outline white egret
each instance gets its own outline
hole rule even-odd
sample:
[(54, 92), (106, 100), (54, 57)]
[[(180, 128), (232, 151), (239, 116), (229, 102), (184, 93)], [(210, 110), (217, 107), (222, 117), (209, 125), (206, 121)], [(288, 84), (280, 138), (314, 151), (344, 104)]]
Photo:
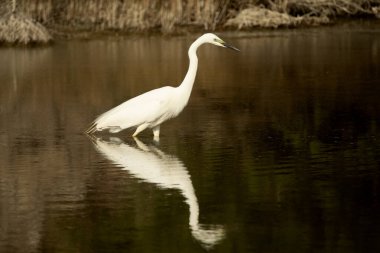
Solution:
[(209, 43), (214, 45), (232, 49), (238, 51), (238, 49), (226, 43), (216, 35), (211, 33), (207, 33), (198, 38), (190, 47), (188, 51), (189, 61), (190, 59), (189, 68), (185, 77), (181, 84), (177, 87), (172, 87), (166, 86), (149, 91), (131, 99), (108, 111), (100, 115), (92, 124), (86, 132), (89, 134), (99, 131), (107, 130), (112, 133), (116, 133), (122, 130), (133, 127), (137, 127), (133, 135), (136, 136), (142, 131), (148, 128), (152, 128), (155, 139), (159, 137), (160, 129), (160, 125), (166, 121), (177, 116), (184, 108), (187, 104), (190, 96), (195, 79), (198, 65), (198, 59), (196, 53), (198, 47), (205, 43)]

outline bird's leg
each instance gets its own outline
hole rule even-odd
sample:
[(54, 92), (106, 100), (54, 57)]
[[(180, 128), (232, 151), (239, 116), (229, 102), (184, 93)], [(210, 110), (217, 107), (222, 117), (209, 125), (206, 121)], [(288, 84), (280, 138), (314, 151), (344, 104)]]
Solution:
[(133, 135), (133, 137), (137, 136), (137, 135), (148, 127), (148, 124), (141, 124), (143, 125), (139, 125)]
[(139, 148), (144, 151), (149, 152), (150, 152), (150, 148), (147, 146), (141, 141), (136, 137), (134, 137), (134, 139), (138, 147)]
[(157, 138), (159, 137), (160, 131), (160, 125), (155, 126), (152, 130), (153, 130), (154, 137)]

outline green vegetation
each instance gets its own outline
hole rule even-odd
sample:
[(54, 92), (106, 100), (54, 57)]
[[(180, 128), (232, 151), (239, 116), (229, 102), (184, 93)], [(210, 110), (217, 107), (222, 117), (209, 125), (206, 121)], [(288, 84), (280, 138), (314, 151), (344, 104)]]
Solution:
[[(190, 28), (206, 30), (229, 29), (250, 29), (256, 27), (270, 28), (321, 25), (332, 22), (338, 17), (361, 17), (380, 18), (380, 0), (239, 0), (190, 0), (186, 1), (176, 0), (148, 0), (144, 1), (136, 0), (121, 1), (117, 0), (89, 0), (85, 1), (71, 0), (56, 1), (52, 0), (8, 0), (0, 5), (0, 42), (14, 43), (45, 42), (50, 41), (50, 35), (38, 22), (42, 24), (56, 35), (63, 35), (110, 31), (115, 32), (144, 32), (159, 31), (165, 34), (177, 33)], [(26, 15), (15, 14), (17, 1), (18, 10)]]

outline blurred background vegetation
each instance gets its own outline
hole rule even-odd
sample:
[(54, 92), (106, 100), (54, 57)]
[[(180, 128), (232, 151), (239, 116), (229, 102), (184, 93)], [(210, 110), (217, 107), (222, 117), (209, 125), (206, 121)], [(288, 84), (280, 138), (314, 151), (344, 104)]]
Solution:
[(164, 34), (175, 34), (194, 29), (209, 31), (227, 29), (249, 29), (257, 27), (271, 28), (304, 26), (328, 24), (341, 17), (380, 18), (380, 0), (238, 0), (143, 0), (89, 0), (85, 1), (71, 0), (1, 0), (0, 5), (0, 43), (18, 43), (27, 44), (31, 42), (47, 42), (51, 40), (51, 34), (55, 37), (78, 35), (87, 36), (96, 32), (116, 32), (120, 33), (141, 32), (160, 32)]

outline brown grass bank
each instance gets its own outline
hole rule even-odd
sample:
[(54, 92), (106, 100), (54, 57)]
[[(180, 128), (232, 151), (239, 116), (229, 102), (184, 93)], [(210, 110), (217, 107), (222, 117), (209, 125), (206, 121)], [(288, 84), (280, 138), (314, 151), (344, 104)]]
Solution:
[(231, 9), (238, 9), (239, 5), (248, 3), (250, 1), (224, 0), (189, 0), (185, 1), (179, 0), (88, 0), (84, 1), (76, 0), (20, 0), (20, 5), (23, 11), (27, 13), (50, 28), (58, 29), (81, 30), (93, 30), (97, 31), (110, 30), (134, 32), (153, 30), (159, 30), (164, 33), (170, 33), (175, 31), (177, 27), (184, 26), (193, 26), (200, 27), (206, 30), (213, 30), (219, 25), (225, 23), (228, 18), (232, 17), (230, 13)]
[(7, 1), (0, 2), (0, 44), (19, 44), (42, 43), (47, 43), (52, 39), (49, 33), (45, 27), (28, 16), (24, 14), (18, 10), (17, 0), (13, 0)]
[[(211, 31), (217, 29), (250, 29), (254, 27), (293, 27), (301, 25), (318, 25), (333, 22), (334, 19), (341, 17), (365, 17), (380, 18), (380, 0), (88, 0), (84, 1), (78, 0), (1, 0), (0, 5), (0, 18), (10, 14), (3, 11), (4, 7), (16, 2), (19, 11), (32, 19), (36, 23), (41, 23), (56, 35), (62, 34), (66, 35), (82, 31), (89, 32), (101, 32), (105, 31), (130, 32), (158, 31), (164, 33), (174, 33), (190, 27)], [(12, 29), (1, 29), (0, 37), (5, 37), (4, 33), (9, 33)], [(2, 23), (9, 26), (13, 24)]]
[(254, 27), (267, 27), (271, 28), (284, 27), (311, 26), (320, 25), (331, 23), (339, 17), (350, 17), (355, 18), (357, 17), (380, 18), (380, 0), (292, 0), (266, 0), (257, 5), (251, 5), (239, 12), (235, 17), (228, 20), (225, 24), (227, 26), (236, 27), (240, 29), (248, 29)]

